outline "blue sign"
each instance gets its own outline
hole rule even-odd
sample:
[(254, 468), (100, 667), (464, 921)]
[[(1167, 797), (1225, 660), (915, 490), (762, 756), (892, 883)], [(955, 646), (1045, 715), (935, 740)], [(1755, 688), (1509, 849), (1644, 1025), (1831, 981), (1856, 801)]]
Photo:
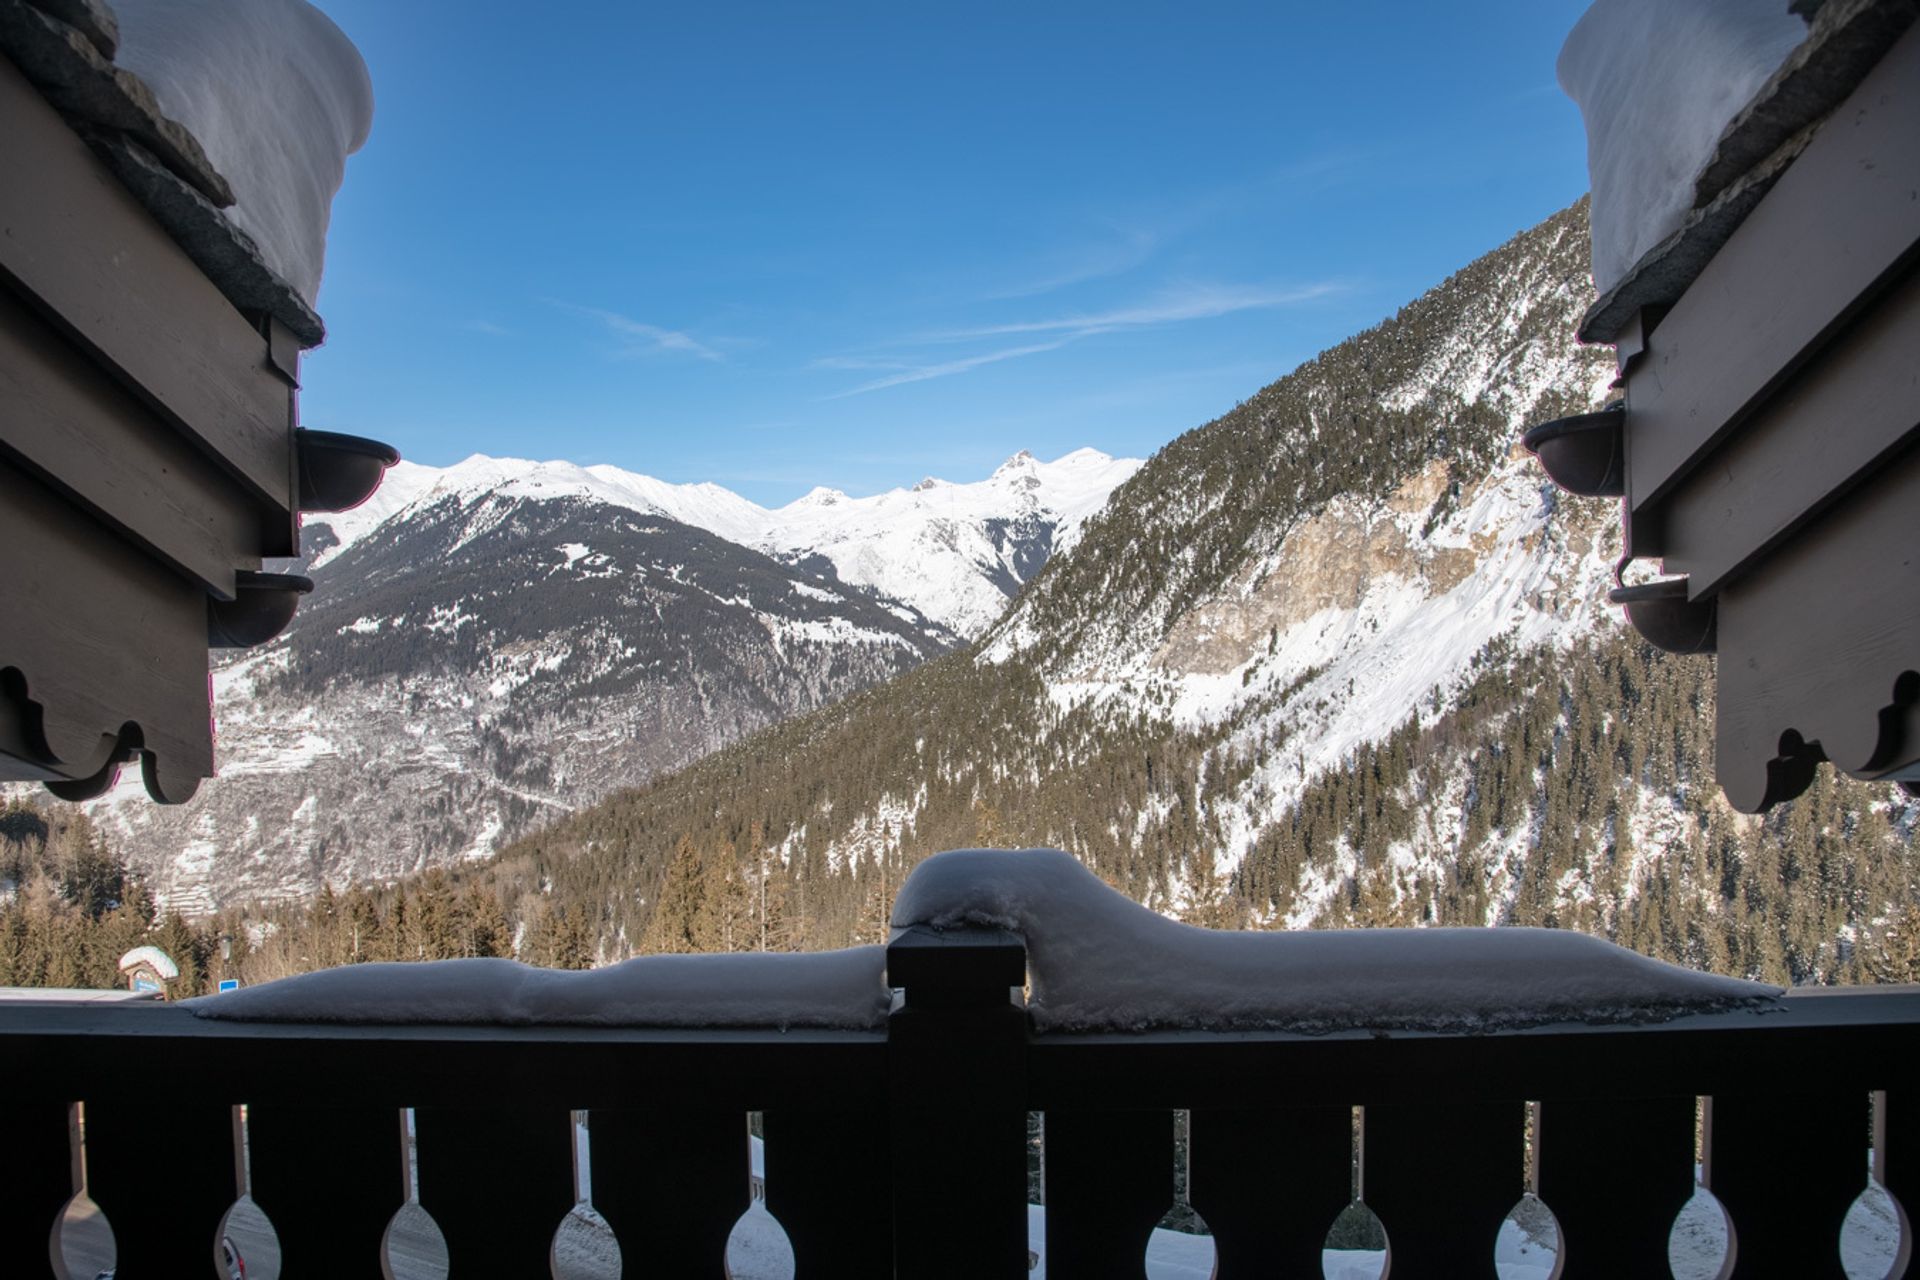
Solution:
[(219, 980), (218, 985), (218, 992), (223, 993), (233, 991), (238, 989), (240, 985), (240, 980), (229, 978)]
[(145, 975), (134, 977), (132, 989), (137, 992), (160, 992), (160, 984), (154, 979)]

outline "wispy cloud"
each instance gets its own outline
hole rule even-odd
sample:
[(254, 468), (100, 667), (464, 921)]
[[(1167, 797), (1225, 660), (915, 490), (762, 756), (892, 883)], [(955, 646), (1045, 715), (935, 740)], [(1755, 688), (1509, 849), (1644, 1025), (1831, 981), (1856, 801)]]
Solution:
[(885, 373), (879, 377), (824, 398), (832, 401), (908, 384), (967, 373), (990, 364), (1049, 352), (1097, 335), (1208, 319), (1240, 312), (1300, 304), (1340, 292), (1345, 286), (1336, 282), (1322, 282), (1288, 288), (1190, 283), (1133, 306), (927, 333), (904, 340), (901, 346), (939, 346), (1022, 336), (1048, 338), (1026, 345), (1003, 347), (956, 359), (922, 360), (899, 354), (831, 356), (813, 362), (816, 368)]
[(841, 399), (896, 386), (960, 374), (990, 364), (1058, 349), (1086, 334), (1074, 334), (1052, 342), (999, 350), (937, 364), (903, 367), (900, 371), (824, 398), (830, 400)]
[(502, 326), (483, 319), (470, 319), (463, 327), (469, 331), (496, 337), (505, 337), (512, 336), (512, 331)]
[(598, 320), (620, 343), (617, 353), (622, 356), (636, 356), (666, 353), (690, 355), (703, 360), (717, 362), (725, 359), (721, 352), (683, 332), (642, 322), (616, 312), (557, 301), (553, 305)]
[(1069, 256), (1044, 265), (1028, 278), (1004, 285), (980, 295), (982, 301), (1000, 301), (1039, 296), (1080, 284), (1125, 273), (1145, 263), (1160, 244), (1160, 236), (1145, 230), (1115, 228), (1115, 239), (1108, 243), (1076, 250)]
[(1216, 317), (1237, 312), (1299, 304), (1338, 292), (1344, 287), (1332, 281), (1284, 289), (1231, 285), (1189, 285), (1143, 304), (1095, 313), (1085, 313), (952, 330), (927, 336), (930, 341), (969, 341), (988, 337), (1057, 332), (1088, 333), (1147, 327)]

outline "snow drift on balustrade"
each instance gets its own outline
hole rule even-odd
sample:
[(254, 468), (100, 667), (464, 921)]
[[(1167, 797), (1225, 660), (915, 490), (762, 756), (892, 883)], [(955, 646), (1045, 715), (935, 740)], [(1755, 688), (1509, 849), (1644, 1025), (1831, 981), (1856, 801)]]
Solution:
[(408, 1024), (566, 1025), (596, 1026), (875, 1029), (884, 1023), (892, 997), (884, 982), (884, 950), (870, 946), (830, 952), (791, 954), (648, 955), (601, 969), (581, 971), (548, 970), (500, 958), (350, 965), (284, 979), (249, 989), (185, 1002), (198, 1016), (243, 1021)]
[(312, 306), (320, 283), (332, 198), (341, 187), (347, 156), (363, 145), (370, 131), (373, 107), (371, 81), (357, 48), (325, 15), (303, 0), (121, 0), (115, 7), (121, 39), (116, 61), (149, 84), (164, 112), (190, 130), (235, 194), (236, 204), (222, 213), (255, 241), (267, 264)]
[[(1128, 900), (1062, 851), (959, 850), (936, 855), (913, 870), (896, 900), (894, 926), (985, 924), (1015, 930), (1027, 940), (1034, 1021), (1042, 1030), (1093, 1031), (1166, 1027), (1287, 1029), (1318, 1032), (1345, 1028), (1492, 1028), (1566, 1019), (1641, 1020), (1772, 999), (1781, 989), (1677, 968), (1584, 935), (1545, 929), (1391, 929), (1292, 933), (1215, 931), (1173, 922)], [(541, 970), (503, 958), (347, 966), (188, 1002), (200, 1016), (260, 1021), (869, 1028), (883, 1024), (889, 1005), (881, 947), (821, 953), (639, 957), (605, 969), (582, 972)]]
[(1038, 1028), (1068, 1031), (1141, 1030), (1158, 1027), (1261, 1028), (1318, 1032), (1350, 1028), (1429, 1029), (1489, 1028), (1568, 1020), (1645, 1020), (1778, 997), (1780, 988), (1681, 969), (1579, 933), (1535, 928), (1440, 928), (1281, 932), (1208, 930), (1168, 920), (1112, 890), (1066, 852), (1040, 850), (951, 850), (917, 866), (896, 899), (893, 926), (987, 924), (1019, 932), (1027, 941), (1032, 1014)]
[(1806, 23), (1789, 11), (1787, 0), (1597, 0), (1573, 28), (1558, 59), (1559, 84), (1580, 107), (1588, 133), (1593, 267), (1596, 289), (1604, 294), (1622, 280), (1642, 256), (1680, 228), (1695, 202), (1697, 182), (1726, 128), (1808, 33)]

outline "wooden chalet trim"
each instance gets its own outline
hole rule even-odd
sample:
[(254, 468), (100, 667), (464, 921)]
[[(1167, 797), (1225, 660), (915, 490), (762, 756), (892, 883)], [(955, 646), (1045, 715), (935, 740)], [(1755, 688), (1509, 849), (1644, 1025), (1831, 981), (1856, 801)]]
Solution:
[(262, 553), (279, 557), (298, 554), (291, 465), (293, 409), (289, 387), (269, 366), (267, 340), (229, 302), (12, 66), (0, 60), (0, 112), (10, 123), (0, 135), (0, 171), (34, 175), (34, 181), (0, 184), (0, 223), (10, 232), (0, 243), (0, 275), (88, 353), (235, 476), (285, 526)]
[[(1616, 342), (1626, 400), (1614, 437), (1625, 458), (1623, 521), (1628, 559), (1658, 557), (1672, 582), (1614, 593), (1650, 641), (1705, 635), (1718, 652), (1716, 776), (1735, 808), (1755, 813), (1801, 793), (1824, 761), (1861, 780), (1920, 782), (1920, 429), (1920, 43), (1912, 0), (1828, 0), (1807, 42), (1722, 140), (1721, 154), (1761, 155), (1760, 137), (1800, 129), (1743, 177), (1718, 163), (1716, 207), (1760, 193), (1709, 240), (1696, 222), (1693, 247), (1663, 245), (1671, 294), (1647, 293), (1637, 311), (1618, 314), (1619, 289), (1588, 316), (1587, 337), (1604, 316), (1606, 337)], [(1542, 425), (1528, 435), (1566, 484), (1581, 479), (1573, 460), (1545, 455), (1557, 432)]]
[(1636, 518), (1641, 516), (1777, 390), (1913, 262), (1920, 247), (1920, 203), (1910, 198), (1920, 165), (1920, 31), (1908, 34), (1820, 129), (1802, 154), (1648, 336), (1645, 353), (1628, 373), (1627, 390), (1635, 424), (1629, 435), (1629, 493)]
[(259, 643), (284, 626), (307, 580), (259, 574), (264, 558), (297, 556), (302, 493), (313, 508), (362, 500), (397, 455), (376, 443), (298, 432), (296, 395), (301, 348), (320, 339), (320, 321), (214, 206), (232, 199), (190, 133), (160, 115), (145, 84), (111, 63), (113, 15), (94, 0), (0, 1), (0, 209), (0, 546), (7, 550), (5, 607), (0, 609), (0, 780), (39, 780), (67, 800), (102, 794), (123, 764), (139, 761), (149, 794), (166, 803), (185, 801), (214, 769), (208, 646)]

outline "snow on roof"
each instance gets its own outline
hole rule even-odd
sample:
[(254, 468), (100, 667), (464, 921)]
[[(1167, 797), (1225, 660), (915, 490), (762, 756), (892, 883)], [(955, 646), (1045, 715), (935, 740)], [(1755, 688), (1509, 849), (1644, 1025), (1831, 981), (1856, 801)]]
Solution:
[(1580, 108), (1588, 131), (1594, 278), (1598, 292), (1610, 291), (1643, 256), (1679, 229), (1695, 205), (1697, 180), (1708, 166), (1724, 131), (1807, 34), (1807, 23), (1788, 10), (1787, 0), (1597, 0), (1574, 27), (1558, 59), (1559, 83)]
[(368, 72), (355, 45), (322, 13), (304, 0), (121, 0), (116, 9), (121, 39), (116, 61), (145, 81), (166, 113), (189, 129), (233, 191), (236, 203), (225, 212), (231, 223), (253, 239), (267, 265), (312, 306), (320, 285), (331, 202), (342, 182), (347, 156), (364, 144), (371, 126), (373, 98)]
[(141, 965), (148, 965), (165, 980), (172, 981), (179, 977), (178, 966), (165, 952), (154, 946), (142, 945), (127, 951), (118, 962), (119, 971), (125, 972)]
[(1012, 930), (1026, 937), (1034, 1023), (1045, 1031), (1131, 1031), (1151, 1028), (1329, 1030), (1358, 1028), (1477, 1029), (1561, 1021), (1650, 1020), (1686, 1011), (1768, 1000), (1781, 989), (1682, 969), (1580, 933), (1538, 928), (1438, 928), (1287, 932), (1208, 930), (1171, 921), (1122, 896), (1063, 851), (960, 850), (936, 855), (916, 867), (896, 899), (893, 926), (983, 924)]
[(1805, 148), (1823, 120), (1850, 95), (1917, 17), (1910, 0), (1697, 0), (1598, 0), (1570, 34), (1559, 60), (1560, 81), (1582, 110), (1589, 136), (1594, 276), (1599, 297), (1580, 327), (1582, 341), (1611, 343), (1639, 310), (1675, 302)]
[(884, 1024), (892, 996), (884, 982), (884, 950), (872, 945), (839, 951), (793, 954), (751, 953), (640, 956), (605, 968), (581, 971), (548, 970), (498, 958), (351, 965), (283, 979), (235, 992), (184, 1002), (199, 1017), (240, 1021), (389, 1024), (571, 1025), (643, 1027), (876, 1029)]

